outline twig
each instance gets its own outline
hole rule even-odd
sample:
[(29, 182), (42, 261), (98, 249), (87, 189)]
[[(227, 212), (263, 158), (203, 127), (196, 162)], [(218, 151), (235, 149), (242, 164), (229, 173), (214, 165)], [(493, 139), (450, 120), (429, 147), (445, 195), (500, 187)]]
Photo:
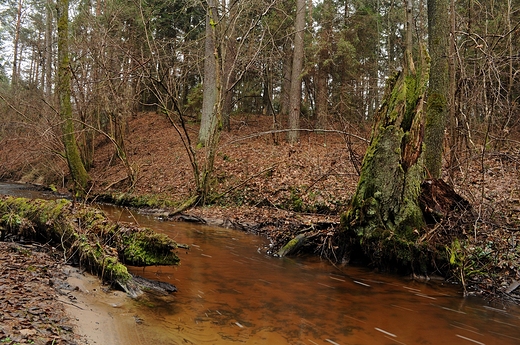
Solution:
[(128, 174), (127, 176), (123, 177), (124, 178), (119, 179), (112, 183), (108, 185), (105, 189), (105, 191), (109, 190), (111, 187), (129, 178)]
[(61, 303), (67, 304), (75, 307), (81, 310), (85, 310), (85, 309), (72, 303), (66, 301), (60, 300)]
[(223, 146), (246, 140), (257, 137), (265, 135), (282, 133), (295, 131), (308, 132), (315, 133), (313, 132), (322, 133), (324, 132), (329, 133), (334, 133), (341, 134), (353, 137), (357, 139), (365, 142), (369, 142), (369, 140), (357, 135), (347, 132), (338, 130), (316, 129), (282, 129), (278, 130), (273, 130), (262, 132), (255, 133), (230, 141), (225, 144), (221, 146)]
[(275, 168), (279, 163), (276, 163), (270, 167), (265, 169), (250, 177), (244, 180), (238, 184), (234, 186), (231, 187), (222, 193), (213, 198), (212, 201), (214, 201), (222, 197), (232, 191), (242, 186), (249, 181), (257, 177), (262, 174)]

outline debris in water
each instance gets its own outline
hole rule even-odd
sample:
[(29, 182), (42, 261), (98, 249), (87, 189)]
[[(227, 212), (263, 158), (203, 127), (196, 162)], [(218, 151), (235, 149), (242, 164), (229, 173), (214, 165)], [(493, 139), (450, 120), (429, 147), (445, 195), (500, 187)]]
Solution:
[(426, 298), (436, 300), (436, 298), (420, 293), (416, 293), (415, 295), (417, 296)]
[(415, 310), (411, 309), (397, 305), (392, 304), (391, 306), (393, 307), (402, 309), (407, 311), (414, 312), (414, 311)]
[(318, 283), (318, 285), (320, 285), (330, 288), (334, 289), (334, 287), (321, 283)]
[(359, 319), (346, 315), (344, 316), (346, 317), (362, 323), (367, 323), (364, 321)]
[(486, 344), (481, 342), (480, 342), (476, 340), (470, 338), (457, 334), (456, 335), (456, 336), (463, 339), (477, 344), (484, 345)]
[(402, 287), (406, 289), (414, 291), (419, 292), (422, 290), (414, 288), (413, 288), (406, 286), (403, 285)]
[(376, 327), (375, 330), (376, 330), (383, 333), (387, 335), (396, 338), (394, 337), (398, 337), (396, 335), (381, 329)]
[(457, 313), (464, 314), (466, 314), (466, 312), (461, 311), (446, 307), (441, 307), (442, 309), (450, 311)]
[(496, 311), (502, 313), (507, 313), (507, 311), (505, 310), (492, 307), (488, 306), (484, 306), (482, 307), (489, 310)]
[(360, 285), (368, 287), (372, 287), (370, 285), (359, 281), (354, 280), (353, 282)]

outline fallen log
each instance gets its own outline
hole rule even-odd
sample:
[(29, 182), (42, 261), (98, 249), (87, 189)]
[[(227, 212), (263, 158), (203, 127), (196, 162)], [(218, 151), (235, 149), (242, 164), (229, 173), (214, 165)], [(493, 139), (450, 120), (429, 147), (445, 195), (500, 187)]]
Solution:
[(62, 248), (66, 262), (76, 263), (102, 279), (121, 288), (134, 298), (142, 293), (140, 281), (135, 279), (128, 271), (125, 264), (136, 266), (167, 265), (179, 264), (179, 259), (174, 251), (177, 247), (177, 243), (165, 235), (156, 233), (151, 229), (113, 222), (108, 219), (101, 210), (91, 207), (75, 204), (65, 199), (47, 200), (6, 197), (0, 197), (0, 240), (30, 240), (45, 243), (51, 243)]
[(294, 253), (304, 244), (307, 239), (308, 236), (304, 233), (298, 235), (285, 244), (277, 253), (279, 257), (284, 257), (290, 255)]

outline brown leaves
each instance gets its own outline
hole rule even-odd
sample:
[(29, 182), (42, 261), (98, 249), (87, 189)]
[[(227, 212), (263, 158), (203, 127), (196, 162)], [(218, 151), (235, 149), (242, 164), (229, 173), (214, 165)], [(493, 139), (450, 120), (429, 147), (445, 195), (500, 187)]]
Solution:
[(46, 254), (38, 251), (41, 247), (0, 242), (0, 311), (0, 344), (75, 344), (74, 336), (71, 332), (71, 326), (67, 324), (67, 320), (61, 304), (57, 299), (57, 293), (50, 283), (54, 279), (59, 279), (62, 273), (59, 264)]

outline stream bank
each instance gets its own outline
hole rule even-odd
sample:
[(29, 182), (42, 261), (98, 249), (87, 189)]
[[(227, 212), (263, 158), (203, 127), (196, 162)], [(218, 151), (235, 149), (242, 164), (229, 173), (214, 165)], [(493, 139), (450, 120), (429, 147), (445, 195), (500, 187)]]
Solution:
[[(35, 243), (24, 243), (0, 242), (0, 308), (2, 312), (0, 316), (0, 343), (7, 345), (15, 344), (60, 345), (88, 345), (101, 344), (108, 345), (133, 344), (132, 334), (135, 330), (135, 320), (132, 315), (122, 315), (117, 312), (118, 308), (130, 302), (130, 298), (123, 292), (108, 290), (108, 286), (104, 286), (98, 278), (71, 266), (63, 264), (61, 252), (52, 246)], [(110, 328), (110, 332), (103, 331)]]
[[(193, 248), (188, 251), (178, 251), (183, 265), (144, 268), (130, 267), (131, 272), (153, 279), (174, 283), (179, 289), (179, 293), (136, 301), (129, 301), (130, 305), (110, 302), (104, 304), (104, 312), (134, 338), (126, 343), (139, 344), (151, 343), (166, 344), (189, 342), (194, 343), (228, 344), (232, 341), (261, 344), (324, 344), (333, 342), (339, 344), (359, 343), (363, 344), (380, 343), (393, 339), (406, 343), (456, 343), (461, 339), (469, 339), (487, 344), (517, 344), (520, 339), (518, 332), (520, 321), (518, 308), (498, 301), (492, 302), (479, 298), (461, 298), (458, 290), (439, 282), (419, 282), (352, 266), (335, 266), (316, 258), (275, 258), (265, 254), (264, 249), (269, 244), (263, 236), (254, 236), (241, 232), (182, 222), (160, 221), (154, 217), (143, 215), (136, 210), (99, 205), (110, 219), (132, 223), (151, 228)], [(93, 303), (112, 297), (113, 290), (85, 288), (82, 296), (95, 297)], [(65, 298), (65, 304), (77, 310), (90, 309)], [(90, 325), (90, 331), (97, 335), (106, 328), (95, 323)], [(90, 340), (90, 344), (107, 343), (111, 340)], [(473, 328), (479, 328), (478, 334), (472, 332)]]
[[(265, 135), (272, 128), (272, 117), (237, 115), (232, 118), (232, 132), (223, 132), (215, 163), (215, 178), (214, 193), (223, 196), (211, 206), (195, 207), (186, 211), (185, 216), (229, 227), (263, 233), (275, 244), (288, 242), (302, 232), (310, 233), (315, 247), (300, 247), (313, 255), (322, 255), (337, 245), (331, 237), (350, 198), (356, 190), (360, 165), (367, 146), (366, 141), (354, 139), (345, 134), (349, 132), (361, 137), (368, 137), (368, 129), (349, 125), (336, 134), (303, 132), (300, 143), (292, 145), (283, 142), (273, 143), (271, 136)], [(472, 147), (456, 166), (445, 165), (444, 180), (472, 205), (477, 217), (469, 228), (463, 231), (464, 239), (443, 249), (450, 254), (454, 274), (449, 277), (452, 281), (466, 281), (468, 293), (492, 297), (501, 296), (514, 301), (520, 298), (511, 289), (520, 278), (520, 253), (517, 235), (520, 224), (520, 193), (518, 148), (513, 144), (485, 150), (478, 146)], [(140, 113), (128, 119), (127, 160), (136, 170), (135, 184), (131, 186), (123, 163), (116, 159), (114, 145), (101, 135), (95, 142), (96, 154), (89, 173), (92, 180), (91, 196), (110, 195), (128, 195), (140, 202), (141, 207), (167, 209), (167, 205), (177, 205), (188, 199), (196, 190), (189, 160), (182, 142), (166, 117), (155, 113)], [(45, 138), (35, 138), (31, 131), (4, 137), (0, 151), (1, 160), (0, 179), (13, 181), (34, 182), (66, 193), (68, 185), (68, 168), (56, 149), (50, 150)], [(431, 228), (433, 236), (441, 236), (452, 229), (459, 230), (461, 225), (451, 218), (443, 224)], [(189, 123), (188, 133), (198, 134), (198, 123)], [(341, 258), (329, 257), (332, 261), (341, 262)]]

